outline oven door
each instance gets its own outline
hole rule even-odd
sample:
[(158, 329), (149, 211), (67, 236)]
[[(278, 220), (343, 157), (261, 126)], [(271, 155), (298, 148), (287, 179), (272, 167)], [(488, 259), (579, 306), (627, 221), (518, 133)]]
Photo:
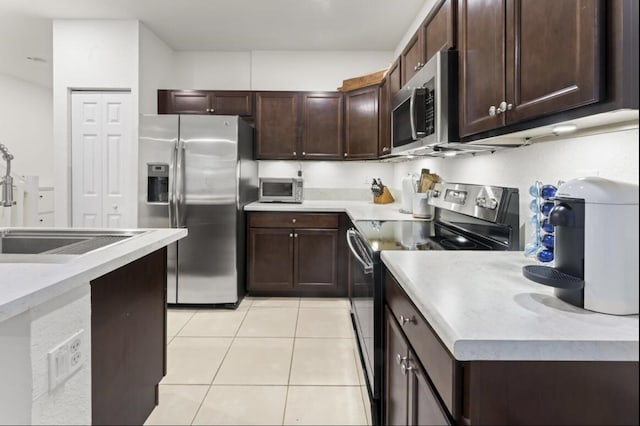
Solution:
[(364, 238), (356, 229), (350, 228), (347, 232), (347, 241), (350, 249), (349, 278), (349, 290), (353, 320), (370, 390), (375, 398), (374, 373), (375, 360), (374, 335), (375, 328), (374, 323), (374, 299), (375, 289), (374, 268), (375, 264), (373, 252)]

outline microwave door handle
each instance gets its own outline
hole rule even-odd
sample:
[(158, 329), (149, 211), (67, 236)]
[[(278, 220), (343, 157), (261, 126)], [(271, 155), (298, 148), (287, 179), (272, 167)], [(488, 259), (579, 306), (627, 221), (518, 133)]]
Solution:
[(351, 227), (347, 232), (347, 242), (350, 250), (354, 256), (362, 266), (365, 274), (371, 273), (373, 269), (373, 266), (369, 264), (363, 259), (358, 251), (354, 246), (353, 238), (357, 238), (356, 235), (356, 231)]
[(411, 91), (410, 102), (410, 124), (412, 137), (413, 141), (418, 139), (415, 120), (415, 102), (417, 94), (417, 88), (413, 88)]

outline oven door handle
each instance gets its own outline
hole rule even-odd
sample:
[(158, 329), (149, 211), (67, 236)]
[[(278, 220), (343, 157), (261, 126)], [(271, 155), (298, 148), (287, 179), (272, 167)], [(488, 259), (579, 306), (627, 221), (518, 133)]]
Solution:
[(372, 262), (367, 263), (363, 258), (364, 253), (362, 253), (353, 245), (356, 245), (362, 248), (362, 243), (358, 240), (358, 236), (357, 232), (354, 228), (350, 228), (347, 232), (346, 236), (347, 238), (347, 242), (352, 253), (362, 266), (365, 274), (373, 273), (373, 266)]

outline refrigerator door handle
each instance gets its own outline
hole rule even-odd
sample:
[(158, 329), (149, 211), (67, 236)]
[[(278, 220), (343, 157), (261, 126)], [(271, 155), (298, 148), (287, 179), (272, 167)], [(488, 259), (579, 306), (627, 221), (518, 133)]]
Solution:
[(175, 215), (176, 227), (180, 228), (185, 226), (184, 210), (185, 184), (185, 149), (183, 140), (179, 140), (177, 148), (176, 173), (175, 198), (176, 198), (175, 207)]
[(169, 167), (169, 174), (168, 197), (168, 203), (169, 223), (171, 228), (177, 228), (176, 217), (176, 168), (178, 147), (178, 143), (176, 142), (173, 147)]

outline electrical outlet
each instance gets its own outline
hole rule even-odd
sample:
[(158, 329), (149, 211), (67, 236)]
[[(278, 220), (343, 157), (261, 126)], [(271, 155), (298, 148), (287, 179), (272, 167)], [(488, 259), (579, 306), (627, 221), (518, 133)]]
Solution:
[(63, 383), (77, 371), (81, 368), (84, 362), (83, 348), (83, 336), (84, 330), (80, 330), (72, 336), (52, 349), (48, 353), (49, 375), (49, 391), (52, 391)]

